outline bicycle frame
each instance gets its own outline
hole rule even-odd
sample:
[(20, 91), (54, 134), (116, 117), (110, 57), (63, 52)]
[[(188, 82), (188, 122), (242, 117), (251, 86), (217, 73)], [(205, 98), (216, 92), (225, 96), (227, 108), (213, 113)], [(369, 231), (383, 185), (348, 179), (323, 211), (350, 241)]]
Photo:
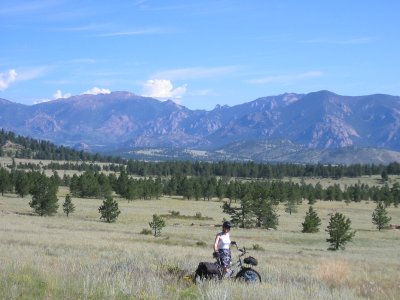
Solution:
[[(239, 268), (239, 270), (244, 269), (241, 257), (245, 255), (247, 252), (244, 246), (243, 249), (238, 248), (237, 244), (235, 242), (236, 249), (241, 253), (238, 257), (237, 261), (235, 263), (231, 263), (231, 264), (228, 268), (231, 272), (229, 276), (229, 278), (233, 278)], [(217, 258), (217, 263), (221, 266), (222, 270), (222, 277), (226, 276), (225, 275), (225, 270), (222, 266), (222, 262), (221, 264), (220, 258)]]

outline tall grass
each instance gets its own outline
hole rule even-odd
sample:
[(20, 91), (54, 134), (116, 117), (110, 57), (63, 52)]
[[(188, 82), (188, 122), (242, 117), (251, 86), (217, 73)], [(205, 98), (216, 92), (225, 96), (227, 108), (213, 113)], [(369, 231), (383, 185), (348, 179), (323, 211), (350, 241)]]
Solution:
[[(215, 234), (221, 229), (213, 225), (219, 224), (226, 215), (222, 214), (221, 203), (213, 201), (187, 201), (170, 198), (157, 200), (128, 202), (120, 199), (119, 206), (122, 213), (116, 223), (110, 224), (100, 222), (97, 209), (102, 200), (72, 198), (77, 210), (68, 218), (61, 212), (53, 217), (39, 217), (30, 215), (29, 196), (23, 199), (13, 195), (0, 196), (0, 299), (7, 299), (399, 299), (400, 287), (398, 280), (400, 276), (400, 230), (377, 231), (371, 222), (371, 215), (375, 205), (371, 203), (318, 202), (315, 207), (322, 220), (321, 232), (314, 234), (301, 234), (301, 227), (308, 205), (301, 205), (297, 214), (287, 215), (280, 206), (280, 224), (277, 230), (247, 230), (233, 228), (231, 236), (241, 246), (247, 246), (251, 254), (259, 260), (257, 268), (263, 279), (261, 284), (253, 286), (227, 280), (222, 282), (207, 282), (196, 286), (192, 284), (189, 277), (200, 261), (212, 261), (212, 245)], [(324, 231), (329, 221), (328, 214), (338, 209), (352, 220), (352, 226), (357, 232), (353, 242), (348, 244), (345, 251), (335, 252), (327, 251), (326, 235)], [(169, 219), (160, 238), (140, 234), (143, 228), (147, 228), (153, 214), (167, 214), (171, 209), (180, 211), (183, 215), (193, 215), (200, 212), (214, 220)], [(400, 223), (400, 208), (388, 208), (393, 223)], [(61, 203), (67, 190), (60, 189)], [(198, 241), (205, 241), (205, 246), (199, 248)], [(260, 250), (250, 250), (256, 243)], [(234, 259), (238, 254), (233, 249)]]

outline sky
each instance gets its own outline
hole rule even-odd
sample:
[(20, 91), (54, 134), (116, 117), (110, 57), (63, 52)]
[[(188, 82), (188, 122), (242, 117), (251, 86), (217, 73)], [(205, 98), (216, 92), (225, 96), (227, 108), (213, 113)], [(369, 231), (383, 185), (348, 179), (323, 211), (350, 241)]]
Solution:
[(29, 105), (59, 98), (67, 98), (73, 95), (107, 93), (114, 91), (126, 91), (163, 100), (170, 99), (191, 109), (213, 109), (217, 104), (232, 106), (266, 96), (282, 94), (287, 92), (306, 93), (322, 90), (329, 90), (341, 95), (364, 95), (376, 93), (400, 95), (400, 0), (367, 1), (275, 0), (111, 0), (0, 0), (0, 98)]

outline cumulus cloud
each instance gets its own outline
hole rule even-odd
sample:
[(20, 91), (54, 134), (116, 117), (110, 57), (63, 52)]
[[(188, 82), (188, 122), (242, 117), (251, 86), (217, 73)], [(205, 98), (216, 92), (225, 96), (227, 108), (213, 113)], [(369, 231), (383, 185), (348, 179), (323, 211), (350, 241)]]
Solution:
[(170, 80), (162, 79), (153, 79), (147, 81), (143, 86), (143, 90), (142, 95), (147, 97), (151, 97), (158, 98), (162, 100), (169, 99), (178, 100), (187, 92), (186, 84), (179, 87), (174, 88), (172, 83)]
[(0, 73), (0, 90), (4, 90), (8, 88), (8, 87), (12, 82), (16, 81), (17, 76), (19, 75), (17, 73), (13, 68), (6, 73)]
[(112, 92), (109, 89), (94, 87), (92, 89), (88, 90), (81, 94), (99, 95), (97, 94), (109, 94)]
[(53, 95), (53, 99), (55, 99), (68, 98), (72, 96), (72, 94), (71, 93), (67, 93), (63, 94), (61, 90), (59, 88)]

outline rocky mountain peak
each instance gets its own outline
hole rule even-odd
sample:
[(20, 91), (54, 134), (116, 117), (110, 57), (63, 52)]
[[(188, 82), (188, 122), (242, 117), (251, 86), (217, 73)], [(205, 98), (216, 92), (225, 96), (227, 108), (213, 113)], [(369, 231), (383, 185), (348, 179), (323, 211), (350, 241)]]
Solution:
[(50, 140), (56, 143), (71, 146), (84, 142), (94, 151), (101, 151), (126, 145), (164, 147), (216, 148), (234, 142), (244, 142), (250, 140), (283, 139), (312, 148), (339, 148), (349, 146), (383, 147), (393, 150), (400, 150), (400, 97), (385, 95), (375, 95), (351, 97), (338, 95), (329, 91), (320, 91), (307, 94), (288, 93), (280, 95), (259, 98), (253, 101), (233, 106), (216, 106), (212, 111), (200, 110), (191, 110), (170, 100), (163, 102), (152, 98), (139, 96), (129, 92), (118, 91), (109, 94), (89, 95), (80, 95), (36, 105), (27, 106), (0, 99), (0, 127), (36, 138)]

